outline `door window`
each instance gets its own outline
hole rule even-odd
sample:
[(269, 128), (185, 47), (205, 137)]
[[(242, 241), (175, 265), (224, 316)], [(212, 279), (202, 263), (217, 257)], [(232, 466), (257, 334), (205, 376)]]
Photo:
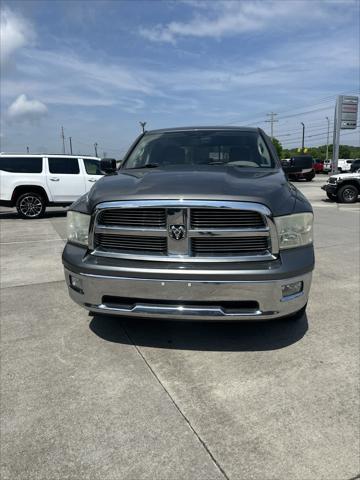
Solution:
[(42, 167), (43, 159), (40, 157), (33, 157), (35, 158), (27, 157), (0, 157), (0, 170), (15, 173), (42, 173)]
[(87, 174), (92, 175), (103, 175), (103, 172), (101, 172), (100, 167), (100, 163), (98, 160), (90, 159), (83, 159), (83, 160)]
[(69, 158), (63, 157), (65, 158), (56, 157), (58, 158), (48, 158), (49, 165), (49, 169), (50, 173), (55, 174), (80, 174), (78, 159), (76, 158)]

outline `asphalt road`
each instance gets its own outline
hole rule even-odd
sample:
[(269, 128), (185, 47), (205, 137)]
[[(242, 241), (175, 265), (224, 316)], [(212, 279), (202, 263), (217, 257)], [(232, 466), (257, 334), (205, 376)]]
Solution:
[(60, 257), (65, 237), (65, 217), (62, 211), (51, 211), (45, 219), (25, 222), (5, 208), (0, 214), (1, 244), (1, 365), (1, 478), (12, 480), (206, 479), (277, 480), (348, 480), (359, 476), (359, 268), (359, 203), (347, 206), (329, 202), (319, 187), (326, 178), (321, 176), (311, 183), (297, 183), (313, 204), (315, 213), (316, 268), (307, 313), (298, 323), (283, 321), (248, 324), (210, 324), (92, 318), (69, 299), (65, 286)]

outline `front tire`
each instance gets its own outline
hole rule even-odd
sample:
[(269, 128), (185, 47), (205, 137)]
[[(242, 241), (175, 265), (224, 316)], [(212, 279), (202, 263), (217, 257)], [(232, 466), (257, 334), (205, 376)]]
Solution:
[(326, 192), (327, 197), (331, 200), (334, 201), (337, 199), (336, 195), (328, 192)]
[(358, 189), (353, 185), (345, 185), (339, 189), (337, 196), (339, 202), (344, 203), (355, 203), (357, 200), (359, 193)]
[(16, 202), (16, 206), (19, 216), (25, 219), (34, 219), (41, 218), (44, 214), (46, 207), (45, 199), (39, 193), (33, 192), (28, 192), (19, 196)]
[(305, 180), (308, 182), (312, 181), (315, 176), (315, 172), (313, 171), (309, 173), (304, 175)]

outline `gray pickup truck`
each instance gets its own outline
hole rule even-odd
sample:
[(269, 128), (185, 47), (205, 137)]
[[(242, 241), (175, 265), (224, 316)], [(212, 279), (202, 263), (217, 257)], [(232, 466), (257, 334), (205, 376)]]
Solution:
[(234, 127), (193, 127), (144, 132), (132, 145), (118, 170), (114, 159), (102, 159), (101, 168), (106, 175), (95, 184), (90, 191), (71, 206), (68, 213), (68, 239), (63, 254), (65, 276), (71, 298), (92, 313), (170, 319), (209, 320), (245, 320), (272, 319), (290, 316), (296, 319), (306, 308), (314, 265), (312, 208), (306, 198), (289, 182), (285, 171), (295, 173), (308, 165), (282, 165), (270, 140), (261, 129)]

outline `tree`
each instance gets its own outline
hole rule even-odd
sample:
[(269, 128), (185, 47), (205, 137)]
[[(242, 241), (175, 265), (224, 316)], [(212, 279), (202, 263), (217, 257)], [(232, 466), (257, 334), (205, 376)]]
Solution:
[[(350, 159), (360, 158), (360, 147), (353, 146), (347, 145), (340, 145), (339, 150), (339, 159), (351, 158)], [(317, 147), (308, 147), (307, 154), (311, 155), (312, 157), (320, 160), (321, 161), (325, 160), (326, 156), (326, 145), (322, 145)], [(299, 155), (298, 148), (291, 149), (283, 149), (282, 154), (282, 158), (289, 158), (293, 156)], [(333, 148), (332, 144), (329, 144), (329, 151), (328, 158), (331, 159), (332, 157)]]
[(283, 157), (282, 156), (283, 148), (281, 143), (278, 139), (274, 137), (272, 140), (273, 145), (274, 145), (277, 152), (279, 158)]

